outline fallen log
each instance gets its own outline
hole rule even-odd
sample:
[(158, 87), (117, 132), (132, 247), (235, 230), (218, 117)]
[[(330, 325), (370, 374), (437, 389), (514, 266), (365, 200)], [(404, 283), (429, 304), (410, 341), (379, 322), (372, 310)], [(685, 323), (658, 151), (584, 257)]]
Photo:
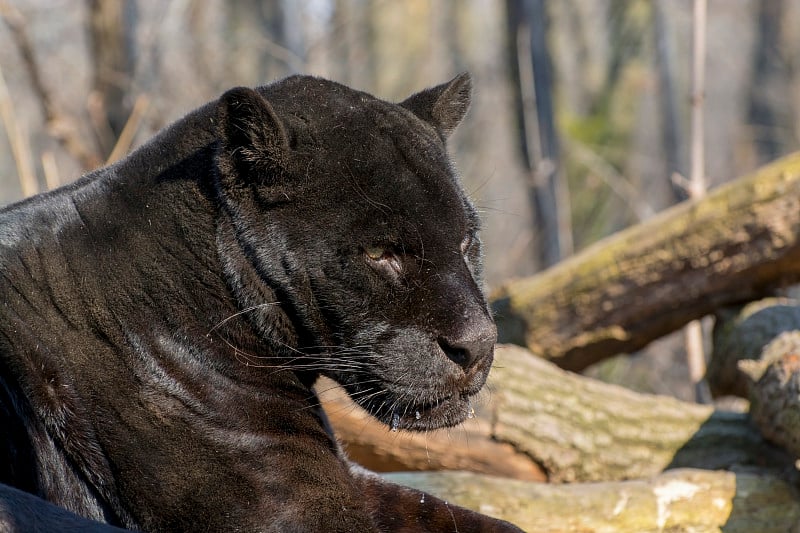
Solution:
[(347, 400), (330, 392), (322, 395), (323, 403), (335, 430), (352, 459), (376, 471), (418, 470), (466, 470), (520, 479), (547, 479), (554, 482), (616, 480), (654, 476), (667, 468), (690, 467), (712, 469), (724, 469), (744, 465), (784, 467), (791, 459), (768, 443), (750, 423), (747, 414), (716, 411), (712, 407), (682, 402), (669, 397), (641, 394), (564, 371), (518, 346), (498, 346), (488, 388), (489, 392), (476, 408), (477, 417), (466, 422), (463, 427), (422, 434), (389, 431)]
[(794, 530), (800, 521), (800, 499), (796, 490), (788, 483), (772, 475), (683, 469), (670, 471), (646, 480), (558, 485), (519, 481), (461, 472), (391, 474), (386, 477), (395, 482), (431, 493), (450, 502), (513, 522), (526, 531), (541, 533), (576, 531), (587, 533), (613, 532), (617, 533), (680, 532), (706, 533), (713, 532), (737, 532), (782, 533)]
[(754, 381), (750, 389), (751, 412), (752, 419), (765, 437), (788, 451), (796, 457), (800, 457), (800, 331), (791, 331), (783, 334), (764, 349), (764, 360), (749, 368), (745, 365), (745, 371), (749, 373)]
[(768, 298), (748, 303), (743, 307), (725, 308), (717, 311), (713, 334), (713, 350), (708, 365), (706, 376), (712, 394), (716, 397), (730, 395), (744, 398), (748, 397), (751, 380), (740, 368), (739, 361), (761, 359), (765, 347), (783, 332), (800, 329), (800, 308), (797, 301), (784, 298)]
[(754, 423), (765, 437), (796, 457), (800, 457), (800, 306), (796, 301), (785, 299), (767, 299), (751, 303), (738, 310), (725, 310), (719, 313), (714, 332), (714, 349), (708, 369), (708, 381), (714, 393), (747, 396), (750, 400), (750, 414)]
[(509, 281), (496, 291), (492, 300), (502, 341), (525, 345), (535, 353), (567, 369), (580, 370), (606, 357), (636, 350), (695, 319), (707, 315), (719, 307), (757, 299), (779, 286), (800, 281), (800, 152), (777, 161), (748, 176), (719, 187), (700, 200), (679, 204), (640, 224), (606, 238), (569, 259), (533, 277)]

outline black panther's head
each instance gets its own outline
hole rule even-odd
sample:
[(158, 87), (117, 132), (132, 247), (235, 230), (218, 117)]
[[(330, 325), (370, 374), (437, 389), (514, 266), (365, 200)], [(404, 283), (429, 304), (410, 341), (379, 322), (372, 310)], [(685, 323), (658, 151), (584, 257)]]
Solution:
[(415, 94), (400, 104), (391, 104), (326, 80), (297, 76), (257, 90), (238, 88), (225, 93), (219, 102), (219, 186), (237, 241), (221, 247), (224, 261), (242, 309), (279, 302), (251, 315), (263, 336), (277, 339), (302, 353), (295, 362), (298, 369), (313, 368), (341, 383), (355, 401), (385, 423), (401, 428), (426, 429), (459, 424), (470, 413), (470, 398), (482, 387), (492, 362), (496, 331), (481, 288), (481, 248), (478, 215), (460, 185), (446, 153), (445, 141), (469, 108), (471, 79), (462, 74), (450, 82)]

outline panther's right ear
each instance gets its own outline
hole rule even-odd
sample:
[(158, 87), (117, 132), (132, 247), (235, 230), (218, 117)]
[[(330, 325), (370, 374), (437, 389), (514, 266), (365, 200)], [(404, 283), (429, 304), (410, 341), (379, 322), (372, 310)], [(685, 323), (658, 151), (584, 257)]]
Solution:
[(218, 120), (218, 135), (220, 142), (219, 162), (222, 171), (233, 171), (238, 176), (249, 176), (256, 179), (266, 180), (269, 175), (279, 174), (285, 169), (290, 150), (286, 130), (270, 104), (255, 90), (243, 86), (228, 90), (219, 100), (217, 116)]

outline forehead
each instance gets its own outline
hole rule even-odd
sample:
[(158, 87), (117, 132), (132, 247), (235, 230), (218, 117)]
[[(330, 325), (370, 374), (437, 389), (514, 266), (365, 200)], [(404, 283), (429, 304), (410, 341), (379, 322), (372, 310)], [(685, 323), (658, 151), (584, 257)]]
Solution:
[(461, 232), (474, 224), (472, 208), (458, 181), (442, 140), (435, 131), (404, 109), (381, 110), (378, 115), (381, 119), (379, 127), (352, 132), (339, 159), (340, 173), (337, 180), (344, 201), (355, 211), (367, 214), (383, 222), (392, 221), (395, 226), (402, 221), (427, 222), (451, 226), (441, 228)]
[(406, 221), (418, 226), (422, 221), (440, 222), (463, 227), (451, 227), (449, 231), (462, 231), (476, 225), (477, 221), (473, 210), (458, 182), (447, 154), (443, 139), (434, 128), (403, 107), (325, 80), (298, 78), (264, 96), (272, 100), (294, 137), (296, 148), (307, 159), (301, 166), (304, 179), (314, 182), (312, 187), (331, 200), (330, 205), (335, 209), (345, 208), (358, 218), (368, 220), (377, 226), (397, 226)]

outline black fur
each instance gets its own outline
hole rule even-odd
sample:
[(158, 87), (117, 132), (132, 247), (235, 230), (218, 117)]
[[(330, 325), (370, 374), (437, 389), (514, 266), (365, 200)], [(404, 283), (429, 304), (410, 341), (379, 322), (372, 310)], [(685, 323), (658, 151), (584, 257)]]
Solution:
[(0, 530), (32, 531), (107, 524), (149, 531), (517, 531), (513, 526), (467, 511), (387, 482), (348, 464), (332, 435), (311, 387), (321, 373), (340, 382), (357, 402), (386, 424), (419, 431), (463, 422), (491, 364), (496, 333), (480, 288), (480, 247), (477, 215), (458, 184), (445, 151), (445, 139), (468, 109), (471, 80), (464, 75), (393, 105), (327, 80), (298, 76), (258, 89), (237, 88), (181, 119), (123, 161), (90, 174), (71, 185), (0, 210)]

